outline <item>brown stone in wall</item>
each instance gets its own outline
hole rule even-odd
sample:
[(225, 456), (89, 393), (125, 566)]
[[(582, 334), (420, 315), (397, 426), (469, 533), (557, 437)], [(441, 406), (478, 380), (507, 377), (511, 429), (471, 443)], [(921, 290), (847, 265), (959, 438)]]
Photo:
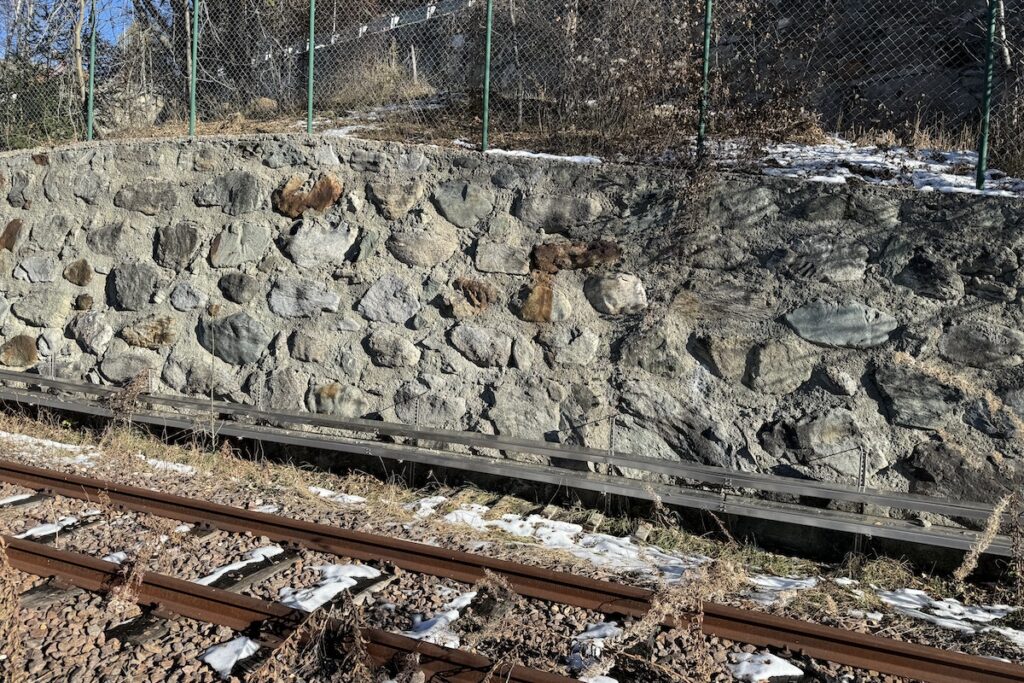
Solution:
[(86, 286), (91, 281), (94, 271), (86, 259), (80, 259), (70, 263), (63, 273), (63, 277), (68, 281), (78, 286)]
[(121, 335), (129, 345), (150, 349), (157, 349), (173, 345), (178, 337), (177, 326), (172, 318), (165, 316), (161, 316), (141, 320), (122, 328)]
[(36, 363), (38, 358), (35, 341), (33, 337), (26, 335), (19, 335), (10, 339), (0, 347), (0, 365), (11, 367), (27, 367)]
[(550, 277), (541, 275), (537, 280), (521, 306), (519, 314), (522, 319), (529, 322), (551, 322), (554, 293)]
[(280, 188), (273, 193), (273, 204), (276, 211), (290, 218), (299, 218), (306, 210), (311, 209), (321, 212), (336, 203), (342, 194), (343, 187), (341, 181), (329, 174), (325, 174), (316, 180), (307, 192), (302, 189), (307, 180), (301, 175), (294, 175)]
[(0, 249), (6, 249), (12, 252), (17, 244), (22, 233), (24, 226), (22, 219), (14, 219), (9, 222), (0, 235)]
[(597, 266), (613, 264), (621, 258), (621, 249), (613, 241), (601, 239), (588, 244), (565, 242), (555, 242), (536, 245), (533, 250), (533, 258), (534, 268), (542, 272), (554, 274), (560, 270), (589, 268)]

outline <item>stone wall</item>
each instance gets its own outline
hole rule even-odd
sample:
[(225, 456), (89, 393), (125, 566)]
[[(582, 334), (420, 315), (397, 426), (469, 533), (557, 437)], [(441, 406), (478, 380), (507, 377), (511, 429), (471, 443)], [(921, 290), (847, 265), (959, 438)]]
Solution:
[(811, 478), (988, 500), (1022, 481), (1020, 419), (1024, 406), (1024, 338), (1021, 307), (1024, 205), (1019, 201), (724, 176), (696, 187), (668, 173), (636, 167), (586, 166), (354, 140), (259, 137), (247, 139), (110, 143), (0, 156), (1, 364), (120, 385), (150, 369), (156, 389), (292, 409), (520, 436)]

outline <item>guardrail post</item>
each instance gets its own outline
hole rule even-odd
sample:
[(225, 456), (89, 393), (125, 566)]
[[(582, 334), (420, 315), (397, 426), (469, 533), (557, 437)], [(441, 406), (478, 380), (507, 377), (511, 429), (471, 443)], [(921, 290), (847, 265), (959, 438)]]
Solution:
[(189, 120), (189, 137), (194, 138), (196, 134), (196, 95), (198, 63), (198, 41), (199, 19), (200, 6), (201, 0), (193, 0), (192, 35), (190, 69), (190, 78), (189, 97), (190, 101)]
[(998, 0), (988, 0), (988, 18), (982, 111), (981, 126), (978, 149), (978, 156), (976, 174), (976, 188), (981, 191), (984, 187), (988, 161), (991, 106), (994, 72), (995, 35), (997, 15), (997, 6)]
[(95, 82), (96, 42), (96, 5), (95, 0), (91, 0), (90, 11), (90, 43), (89, 66), (88, 96), (87, 103), (87, 140), (93, 140), (94, 134), (94, 104)]
[(485, 52), (483, 88), (482, 136), (481, 151), (486, 152), (489, 147), (489, 122), (491, 53), (493, 20), (493, 0), (487, 0), (486, 13)]
[(313, 131), (313, 106), (314, 84), (315, 42), (315, 20), (316, 0), (309, 0), (310, 4), (309, 9), (308, 63), (307, 84), (307, 113), (306, 128), (307, 134), (312, 135)]
[(713, 0), (706, 0), (705, 5), (703, 40), (702, 71), (702, 77), (697, 136), (696, 142), (698, 159), (703, 159), (705, 152), (705, 143), (709, 98), (709, 83), (711, 48), (711, 39), (713, 20)]

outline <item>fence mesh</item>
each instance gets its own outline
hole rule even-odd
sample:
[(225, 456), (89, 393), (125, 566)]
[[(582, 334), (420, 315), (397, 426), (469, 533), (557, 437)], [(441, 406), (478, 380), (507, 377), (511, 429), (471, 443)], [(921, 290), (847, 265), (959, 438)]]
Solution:
[[(887, 143), (972, 148), (976, 143), (984, 81), (987, 3), (983, 0), (775, 0), (717, 0), (712, 34), (709, 133), (715, 140), (807, 140), (826, 132)], [(635, 0), (621, 4), (587, 0), (494, 0), (491, 75), (491, 132), (493, 145), (565, 153), (594, 153), (627, 160), (678, 159), (693, 148), (699, 99), (705, 3), (701, 0)], [(408, 140), (480, 142), (486, 19), (485, 0), (319, 0), (316, 5), (313, 107), (317, 131)], [(310, 0), (229, 0), (199, 4), (196, 100), (200, 133), (302, 130), (305, 124)], [(186, 134), (193, 17), (189, 0), (96, 0), (95, 119), (97, 137)], [(0, 8), (0, 143), (9, 149), (85, 138), (92, 0), (7, 0)], [(999, 14), (992, 146), (994, 162), (1013, 172), (1024, 170), (1022, 47), (1023, 19), (995, 0)]]

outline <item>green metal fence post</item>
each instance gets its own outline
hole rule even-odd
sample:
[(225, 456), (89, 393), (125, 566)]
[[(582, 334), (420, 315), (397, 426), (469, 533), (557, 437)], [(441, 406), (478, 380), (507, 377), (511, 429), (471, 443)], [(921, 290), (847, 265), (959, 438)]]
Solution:
[(988, 19), (984, 87), (982, 103), (982, 113), (981, 128), (978, 149), (978, 156), (976, 174), (976, 186), (979, 191), (984, 188), (988, 159), (992, 93), (993, 87), (994, 69), (995, 35), (997, 15), (997, 0), (988, 0)]
[(493, 0), (487, 0), (486, 15), (485, 54), (484, 70), (483, 91), (482, 134), (481, 151), (486, 152), (489, 147), (489, 117), (491, 51), (493, 22)]
[(703, 41), (702, 74), (701, 92), (699, 104), (699, 115), (697, 135), (697, 154), (699, 159), (703, 159), (705, 152), (705, 141), (709, 100), (709, 83), (712, 27), (713, 21), (713, 0), (706, 0), (705, 7)]
[(87, 102), (87, 140), (92, 141), (94, 136), (94, 104), (95, 82), (96, 42), (96, 5), (95, 0), (92, 0), (90, 10), (90, 42), (89, 65), (88, 97)]
[(193, 0), (192, 34), (189, 96), (190, 100), (189, 123), (189, 137), (194, 138), (196, 134), (196, 95), (198, 63), (198, 37), (200, 4), (201, 0)]
[(309, 17), (308, 60), (307, 89), (307, 115), (306, 128), (307, 134), (312, 135), (313, 131), (313, 110), (315, 43), (315, 20), (316, 0), (310, 0)]

